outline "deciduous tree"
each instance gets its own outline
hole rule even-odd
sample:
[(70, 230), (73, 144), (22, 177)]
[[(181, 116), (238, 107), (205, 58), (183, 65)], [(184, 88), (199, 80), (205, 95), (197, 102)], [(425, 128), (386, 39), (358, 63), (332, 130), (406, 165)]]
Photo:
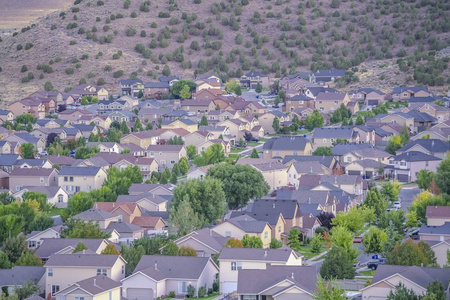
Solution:
[(16, 262), (15, 265), (18, 266), (42, 266), (42, 262), (40, 258), (30, 251), (25, 251), (19, 258)]
[(450, 156), (447, 156), (444, 160), (443, 159), (437, 168), (435, 181), (441, 193), (443, 193), (450, 194)]
[(241, 241), (235, 238), (230, 238), (227, 242), (224, 247), (229, 248), (244, 248), (244, 247), (241, 242)]
[(319, 128), (323, 126), (324, 122), (324, 119), (322, 115), (316, 110), (314, 110), (312, 114), (308, 116), (307, 117), (305, 121), (305, 128), (311, 131), (315, 128)]
[(189, 196), (190, 195), (186, 194), (183, 199), (178, 205), (177, 209), (170, 210), (169, 217), (169, 230), (172, 234), (176, 234), (179, 236), (183, 236), (202, 227), (202, 223), (197, 214), (191, 207), (191, 204), (189, 200)]
[(314, 151), (312, 155), (315, 156), (333, 156), (332, 150), (331, 147), (322, 146), (318, 146), (320, 147), (317, 147), (315, 151)]
[(300, 238), (300, 230), (299, 232), (298, 228), (295, 227), (290, 230), (290, 231), (287, 238), (288, 242), (287, 244), (291, 249), (296, 251), (300, 251), (301, 247)]
[(387, 239), (387, 235), (385, 231), (376, 227), (370, 227), (369, 231), (366, 235), (365, 234), (363, 239), (364, 251), (367, 253), (381, 253), (383, 249), (383, 246)]
[(20, 148), (21, 152), (23, 158), (28, 159), (30, 159), (34, 157), (34, 151), (35, 153), (34, 146), (32, 143), (23, 143)]
[(110, 244), (105, 247), (105, 248), (101, 253), (101, 254), (106, 255), (120, 255), (120, 253), (115, 247), (113, 244)]
[(78, 243), (76, 247), (73, 251), (72, 253), (76, 253), (80, 252), (84, 250), (88, 250), (87, 246), (82, 242), (81, 241), (79, 242)]
[(344, 248), (337, 246), (332, 246), (327, 255), (320, 269), (320, 274), (322, 278), (327, 279), (353, 279), (355, 275), (355, 270), (353, 266), (354, 262), (354, 259), (351, 254), (347, 252)]

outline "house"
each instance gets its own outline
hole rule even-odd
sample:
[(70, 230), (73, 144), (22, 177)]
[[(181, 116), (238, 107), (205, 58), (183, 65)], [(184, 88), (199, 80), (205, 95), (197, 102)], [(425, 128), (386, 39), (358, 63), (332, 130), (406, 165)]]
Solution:
[(89, 192), (95, 189), (100, 189), (103, 183), (107, 176), (107, 174), (103, 168), (91, 166), (81, 167), (71, 167), (65, 166), (61, 168), (58, 176), (58, 180), (59, 186), (63, 187), (69, 194), (73, 194), (79, 192)]
[(315, 108), (320, 112), (328, 113), (332, 113), (337, 109), (342, 105), (343, 103), (345, 107), (350, 100), (350, 99), (347, 93), (341, 93), (337, 92), (335, 93), (321, 92), (316, 96), (315, 101)]
[(180, 158), (187, 156), (186, 149), (183, 145), (149, 145), (147, 148), (148, 158), (154, 158), (158, 164), (160, 170), (164, 170), (166, 166), (167, 167), (172, 170), (173, 165), (178, 162)]
[(69, 125), (69, 121), (65, 120), (53, 119), (39, 119), (41, 120), (37, 120), (35, 124), (33, 124), (33, 128), (37, 129), (40, 128), (44, 127), (47, 128), (58, 128), (62, 126), (66, 126)]
[[(190, 133), (184, 137), (184, 140), (186, 145), (192, 145), (196, 147), (197, 150), (198, 146), (208, 141), (209, 140), (213, 139), (214, 135), (211, 133), (207, 131), (203, 130), (197, 130), (197, 131)], [(201, 151), (196, 150), (200, 153)]]
[(148, 99), (152, 99), (156, 98), (160, 99), (164, 95), (168, 95), (170, 92), (170, 86), (168, 82), (148, 82), (144, 84), (144, 88), (143, 93), (145, 98)]
[[(315, 234), (317, 228), (321, 226), (321, 224), (319, 220), (316, 216), (311, 213), (304, 213), (302, 216), (302, 226), (299, 230), (301, 234), (302, 234), (308, 238), (313, 238)], [(283, 235), (287, 237), (288, 233), (288, 231)]]
[(4, 110), (0, 109), (0, 119), (2, 122), (3, 123), (7, 121), (13, 121), (15, 116), (14, 117), (14, 113), (8, 110)]
[(62, 155), (49, 155), (45, 156), (45, 158), (52, 166), (56, 164), (60, 166), (71, 166), (76, 161), (74, 158)]
[(129, 195), (149, 194), (162, 195), (166, 196), (169, 195), (173, 195), (172, 190), (173, 188), (171, 184), (132, 184), (130, 187), (129, 191)]
[(446, 266), (448, 261), (447, 258), (447, 251), (450, 251), (450, 243), (446, 241), (425, 241), (430, 247), (433, 251), (435, 255), (436, 259), (436, 263), (442, 268)]
[(122, 281), (123, 296), (128, 299), (143, 300), (162, 298), (173, 291), (176, 295), (184, 297), (187, 293), (188, 286), (191, 285), (195, 288), (196, 296), (200, 287), (206, 287), (206, 290), (212, 289), (213, 284), (216, 280), (216, 276), (220, 270), (211, 258), (203, 257), (173, 256), (143, 255), (133, 273)]
[(404, 113), (400, 112), (395, 112), (397, 113), (387, 114), (379, 114), (374, 117), (375, 121), (381, 123), (393, 123), (398, 124), (403, 127), (405, 126), (412, 131), (413, 131), (414, 123), (414, 117)]
[(410, 142), (403, 146), (403, 147), (396, 151), (396, 154), (402, 154), (407, 152), (416, 151), (443, 159), (446, 157), (448, 151), (450, 151), (450, 144), (446, 141), (431, 139), (419, 139)]
[(20, 159), (22, 160), (18, 160), (15, 165), (14, 168), (52, 168), (52, 165), (48, 160), (44, 159)]
[(15, 287), (22, 287), (23, 284), (31, 280), (34, 284), (38, 285), (41, 291), (45, 288), (45, 268), (41, 266), (15, 266), (10, 269), (0, 269), (0, 296), (6, 292), (10, 295), (14, 294)]
[(117, 204), (124, 203), (136, 203), (142, 209), (149, 211), (167, 211), (168, 205), (168, 200), (172, 197), (165, 197), (161, 195), (154, 194), (148, 193), (144, 193), (137, 195), (119, 195), (116, 201)]
[(118, 222), (119, 220), (119, 216), (103, 210), (92, 208), (94, 209), (89, 209), (74, 216), (71, 218), (82, 220), (87, 222), (91, 221), (99, 225), (100, 229), (105, 230), (111, 222)]
[(430, 226), (441, 226), (445, 224), (445, 222), (450, 222), (450, 206), (427, 206), (426, 211), (427, 225)]
[(9, 111), (11, 111), (16, 117), (20, 115), (29, 113), (30, 114), (39, 119), (43, 119), (45, 116), (46, 111), (45, 110), (45, 106), (43, 102), (45, 98), (33, 97), (31, 98), (27, 98), (20, 100), (16, 101), (9, 105)]
[(422, 103), (410, 103), (407, 109), (405, 110), (411, 111), (415, 110), (421, 112), (426, 113), (433, 117), (437, 119), (438, 122), (444, 122), (450, 119), (450, 108), (443, 106), (438, 105), (434, 103), (426, 103), (420, 102)]
[(171, 88), (173, 85), (173, 84), (182, 79), (180, 77), (172, 76), (162, 76), (157, 79), (161, 82), (167, 82)]
[(351, 150), (351, 151), (341, 156), (341, 165), (345, 167), (347, 165), (353, 162), (360, 160), (372, 160), (377, 162), (380, 164), (388, 164), (389, 160), (392, 156), (391, 154), (383, 150), (377, 148), (371, 147), (366, 147), (368, 148), (363, 148), (355, 150)]
[[(275, 265), (280, 266), (290, 266), (298, 268), (302, 265), (303, 256), (294, 251), (289, 248), (271, 249), (234, 248), (223, 248), (218, 258), (220, 265), (220, 272), (219, 276), (220, 284), (220, 292), (224, 294), (232, 293), (238, 289), (238, 284), (239, 272), (242, 270), (258, 270), (263, 271)], [(314, 270), (314, 276), (316, 276), (316, 271)]]
[(51, 238), (40, 238), (41, 243), (39, 247), (35, 250), (35, 255), (39, 257), (45, 262), (51, 255), (56, 254), (72, 254), (79, 242), (85, 244), (88, 249), (87, 251), (91, 253), (95, 253), (100, 254), (106, 247), (109, 243), (103, 239), (86, 239), (56, 238), (53, 232)]
[(378, 175), (382, 176), (384, 174), (380, 174), (378, 169), (386, 167), (385, 166), (385, 165), (379, 162), (369, 159), (364, 159), (360, 160), (357, 160), (347, 165), (346, 165), (345, 169), (347, 174), (352, 175), (363, 176), (363, 179), (370, 179)]
[(256, 236), (260, 237), (263, 243), (263, 248), (268, 248), (270, 244), (271, 238), (271, 234), (272, 228), (268, 222), (264, 221), (259, 221), (247, 215), (244, 215), (228, 219), (212, 228), (213, 231), (223, 236), (235, 238), (241, 240), (246, 233), (250, 236)]
[(288, 166), (293, 163), (296, 162), (311, 162), (315, 161), (319, 162), (322, 167), (324, 170), (325, 174), (333, 174), (337, 171), (336, 170), (340, 169), (340, 165), (337, 161), (334, 156), (297, 156), (287, 155), (283, 158), (282, 163)]
[(61, 234), (62, 226), (54, 226), (42, 231), (33, 231), (28, 234), (25, 241), (27, 244), (28, 249), (30, 249), (34, 250), (40, 247), (44, 239), (50, 239), (52, 238), (57, 239), (61, 238)]
[(359, 143), (360, 139), (359, 132), (355, 131), (353, 127), (349, 126), (342, 126), (340, 127), (331, 127), (315, 128), (313, 136), (313, 145), (316, 150), (319, 147), (329, 147), (334, 146), (334, 144), (338, 139), (347, 141), (349, 143)]
[(26, 192), (35, 192), (47, 195), (47, 199), (46, 204), (53, 205), (58, 208), (66, 208), (67, 206), (69, 196), (67, 192), (61, 187), (57, 185), (54, 186), (22, 186), (21, 190), (13, 194), (13, 197), (17, 199), (18, 198), (22, 199), (23, 194)]
[(121, 299), (121, 283), (113, 280), (104, 275), (97, 275), (97, 276), (89, 278), (76, 282), (72, 284), (68, 287), (61, 290), (55, 295), (57, 299), (90, 299), (94, 300), (111, 299)]
[(1, 154), (0, 157), (0, 168), (5, 172), (10, 173), (15, 165), (16, 165), (18, 160), (22, 159), (22, 157), (18, 154)]
[(251, 72), (244, 74), (240, 79), (240, 84), (242, 88), (252, 89), (256, 89), (256, 88), (258, 84), (262, 85), (263, 88), (268, 88), (269, 86), (269, 79), (268, 75), (258, 72)]
[[(145, 228), (142, 227), (137, 225), (123, 222), (119, 220), (118, 222), (110, 222), (108, 226), (105, 231), (107, 232), (111, 232), (115, 231), (119, 234), (118, 241), (120, 243), (125, 243), (128, 245), (133, 244), (134, 240), (142, 238), (145, 236)], [(140, 217), (136, 217), (134, 221), (135, 221)]]
[(72, 122), (72, 124), (78, 124), (89, 125), (93, 124), (96, 126), (98, 126), (103, 129), (108, 130), (112, 122), (111, 118), (109, 116), (105, 115), (98, 115), (94, 116), (90, 115), (84, 115), (86, 116), (82, 116), (76, 121)]
[(371, 88), (360, 88), (362, 89), (355, 90), (351, 92), (350, 93), (350, 99), (358, 102), (362, 102), (367, 106), (378, 106), (383, 104), (385, 100), (385, 93), (379, 90), (378, 90)]
[(9, 174), (4, 171), (0, 169), (0, 188), (3, 189), (10, 191), (9, 190)]
[(137, 118), (137, 115), (133, 112), (125, 110), (121, 110), (123, 111), (115, 111), (108, 114), (109, 118), (113, 121), (124, 122), (124, 121), (128, 123), (129, 122), (135, 122)]
[(66, 120), (72, 122), (76, 122), (82, 117), (88, 117), (92, 118), (93, 117), (93, 113), (87, 110), (81, 109), (67, 109), (69, 110), (65, 110), (58, 113), (58, 118), (62, 120)]
[(182, 110), (193, 113), (197, 115), (207, 113), (212, 110), (215, 110), (215, 106), (213, 101), (211, 100), (183, 100), (181, 103), (181, 110)]
[(193, 93), (191, 98), (194, 100), (215, 100), (216, 97), (222, 94), (222, 90), (220, 89), (203, 89)]
[(93, 206), (94, 209), (99, 210), (105, 211), (113, 214), (119, 217), (119, 221), (127, 223), (132, 223), (136, 217), (141, 216), (142, 211), (140, 207), (135, 203), (130, 203), (124, 202), (126, 203), (106, 202), (95, 202)]
[(98, 98), (100, 100), (107, 100), (109, 97), (108, 91), (104, 88), (100, 86), (96, 86), (88, 84), (82, 84), (75, 87), (67, 93), (74, 97), (72, 98), (78, 99), (82, 98), (84, 96), (90, 96)]
[(447, 291), (449, 286), (450, 272), (448, 269), (432, 268), (413, 266), (381, 265), (379, 265), (375, 272), (374, 276), (370, 285), (360, 290), (362, 294), (362, 299), (386, 299), (390, 292), (394, 292), (397, 285), (402, 284), (409, 289), (412, 289), (415, 294), (421, 295), (426, 293), (428, 285), (436, 280), (443, 284), (444, 291)]
[(360, 196), (363, 194), (363, 181), (361, 176), (344, 174), (345, 175), (321, 175), (319, 183), (327, 183), (340, 189), (348, 193), (353, 195)]
[(265, 159), (277, 157), (283, 158), (288, 155), (292, 155), (296, 156), (298, 155), (303, 156), (307, 156), (312, 154), (312, 145), (309, 140), (302, 136), (280, 136), (278, 137), (274, 137), (264, 143), (262, 150), (263, 150), (263, 158)]
[(120, 144), (130, 144), (128, 143), (134, 144), (140, 147), (145, 149), (149, 146), (152, 145), (156, 145), (159, 140), (159, 135), (161, 134), (161, 130), (146, 130), (148, 131), (134, 132), (130, 132), (132, 133), (122, 135), (120, 139)]
[(391, 93), (391, 94), (393, 101), (407, 101), (411, 98), (415, 97), (419, 98), (423, 98), (432, 96), (432, 94), (427, 88), (427, 87), (422, 86), (424, 87), (395, 87)]
[(421, 132), (411, 137), (410, 136), (410, 140), (415, 141), (415, 140), (426, 139), (440, 140), (446, 142), (447, 142), (450, 135), (450, 129), (449, 127), (445, 127), (433, 126), (433, 127), (427, 130)]
[(9, 179), (9, 186), (10, 190), (15, 191), (19, 191), (25, 186), (30, 186), (28, 185), (37, 186), (58, 186), (58, 170), (51, 168), (16, 168), (11, 171)]
[[(20, 147), (19, 146), (20, 144), (16, 142), (11, 142), (11, 143), (5, 140), (0, 140), (0, 154), (19, 154), (18, 151)], [(16, 146), (14, 147), (13, 148), (13, 143)]]
[[(332, 148), (332, 153), (340, 164), (345, 164), (347, 159), (347, 163), (352, 161), (348, 161), (347, 155), (352, 152), (369, 148), (373, 148), (373, 146), (369, 144), (365, 143), (361, 144), (353, 143), (349, 143), (345, 144), (338, 144), (333, 147)], [(352, 158), (350, 159), (353, 159), (353, 155)]]
[(303, 108), (310, 108), (314, 109), (314, 98), (308, 96), (304, 94), (300, 94), (287, 98), (289, 99), (286, 99), (282, 107), (282, 111), (285, 112), (292, 112), (298, 109)]
[(188, 172), (187, 175), (187, 179), (203, 179), (206, 177), (207, 171), (209, 168), (213, 166), (214, 165), (206, 165), (208, 166), (196, 167), (191, 167)]
[(83, 280), (100, 275), (106, 276), (113, 280), (118, 281), (122, 280), (125, 276), (125, 269), (126, 261), (119, 255), (110, 255), (84, 254), (77, 253), (73, 254), (55, 254), (50, 256), (44, 266), (46, 268), (45, 293), (47, 295), (55, 296), (58, 292), (63, 290), (68, 286), (77, 282)]
[(444, 224), (439, 226), (422, 225), (419, 230), (419, 236), (421, 241), (450, 241), (450, 222), (444, 222)]
[(441, 161), (440, 158), (417, 151), (409, 151), (392, 157), (389, 162), (389, 165), (385, 167), (385, 176), (401, 182), (412, 182), (416, 181), (418, 172), (423, 169), (430, 170), (428, 171), (436, 172), (437, 167)]
[(291, 124), (292, 124), (291, 116), (289, 115), (276, 110), (274, 110), (263, 114), (258, 117), (258, 124), (262, 126), (264, 130), (264, 133), (272, 134), (276, 132), (275, 131), (272, 126), (275, 117), (279, 119), (279, 122), (282, 127), (284, 122)]
[(272, 159), (246, 158), (248, 159), (239, 159), (236, 164), (247, 164), (251, 166), (260, 172), (263, 176), (266, 182), (269, 186), (271, 190), (275, 190), (282, 187), (287, 185), (287, 178), (286, 173), (289, 167), (276, 160)]
[(412, 129), (411, 127), (411, 131), (415, 133), (424, 131), (430, 128), (437, 120), (437, 119), (424, 112), (414, 111), (414, 110), (406, 113), (414, 118), (414, 125)]
[(197, 131), (198, 129), (198, 124), (195, 122), (189, 119), (179, 119), (181, 120), (169, 121), (163, 121), (161, 124), (161, 129), (176, 129), (181, 128), (186, 130), (191, 133)]
[(45, 147), (46, 143), (45, 139), (39, 138), (34, 137), (34, 136), (27, 132), (16, 132), (4, 138), (4, 140), (11, 142), (16, 142), (21, 144), (22, 145), (25, 143), (29, 143), (33, 144), (34, 148), (39, 152), (43, 151)]
[(177, 239), (173, 242), (179, 247), (190, 247), (197, 251), (197, 256), (202, 257), (210, 257), (213, 255), (219, 254), (224, 246), (227, 242), (229, 238), (223, 236), (214, 231), (209, 228), (202, 228)]
[(124, 80), (120, 80), (119, 83), (119, 94), (122, 95), (127, 95), (135, 97), (138, 97), (139, 91), (144, 91), (144, 85), (142, 81), (143, 80), (135, 79), (128, 79)]
[(334, 82), (338, 79), (345, 75), (346, 71), (345, 69), (324, 69), (320, 70), (320, 69), (315, 72), (309, 74), (309, 81), (313, 83), (318, 83), (323, 84), (329, 82)]
[(262, 270), (248, 269), (242, 269), (238, 270), (237, 293), (240, 299), (306, 299), (312, 300), (316, 289), (317, 279), (315, 266), (282, 266), (273, 264)]
[(287, 170), (287, 183), (289, 186), (298, 187), (298, 181), (301, 176), (307, 174), (314, 174), (318, 175), (331, 174), (331, 172), (327, 173), (325, 167), (318, 161), (302, 161), (304, 162), (293, 161), (289, 166)]

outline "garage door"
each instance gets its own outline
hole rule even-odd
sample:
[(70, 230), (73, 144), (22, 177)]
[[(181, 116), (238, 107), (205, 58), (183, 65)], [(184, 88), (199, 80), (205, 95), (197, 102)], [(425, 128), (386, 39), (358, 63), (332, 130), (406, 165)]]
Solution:
[(224, 282), (222, 285), (222, 293), (226, 294), (231, 293), (235, 291), (237, 291), (237, 282)]
[(252, 84), (251, 87), (251, 89), (256, 89), (257, 85), (258, 84)]
[(409, 176), (405, 174), (398, 174), (397, 177), (398, 181), (403, 182), (408, 182)]
[(372, 178), (373, 174), (373, 172), (371, 171), (366, 171), (366, 179), (368, 179)]
[(372, 296), (367, 299), (372, 300), (383, 300), (387, 298), (385, 297), (378, 297)]
[(139, 288), (128, 288), (127, 291), (127, 299), (130, 300), (153, 300), (153, 289)]
[(348, 171), (348, 175), (361, 175), (361, 172), (360, 171), (350, 170)]

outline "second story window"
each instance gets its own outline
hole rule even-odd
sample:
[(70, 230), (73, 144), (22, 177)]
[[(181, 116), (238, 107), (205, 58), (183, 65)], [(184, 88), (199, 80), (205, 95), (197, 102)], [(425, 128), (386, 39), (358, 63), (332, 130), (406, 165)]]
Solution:
[(107, 275), (107, 270), (105, 269), (97, 269), (97, 275)]
[(64, 178), (64, 181), (68, 182), (66, 181), (68, 181), (68, 177), (66, 175)]
[(48, 268), (48, 275), (49, 277), (53, 277), (53, 268)]
[(44, 177), (40, 177), (40, 183), (44, 183)]
[(68, 179), (72, 182), (74, 181), (74, 178), (72, 176)]
[(237, 269), (237, 263), (235, 262), (231, 262), (231, 269), (232, 271), (236, 271)]
[(268, 239), (268, 232), (266, 232), (268, 231), (264, 232), (264, 239)]

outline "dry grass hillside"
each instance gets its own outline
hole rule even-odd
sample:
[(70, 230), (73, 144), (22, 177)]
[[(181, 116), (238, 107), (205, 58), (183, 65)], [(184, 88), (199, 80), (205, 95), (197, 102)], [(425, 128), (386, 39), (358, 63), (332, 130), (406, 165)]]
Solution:
[[(350, 69), (361, 64), (372, 65), (375, 70), (369, 69), (361, 75), (373, 86), (385, 89), (394, 84), (404, 84), (407, 77), (413, 75), (414, 67), (419, 64), (428, 64), (427, 60), (434, 56), (434, 50), (440, 50), (450, 45), (450, 3), (445, 0), (309, 0), (305, 1), (275, 0), (231, 0), (227, 1), (197, 0), (155, 0), (147, 1), (99, 0), (84, 0), (61, 11), (52, 12), (36, 21), (34, 27), (3, 38), (0, 44), (0, 97), (4, 103), (16, 100), (30, 92), (43, 88), (45, 82), (50, 81), (57, 90), (67, 90), (83, 82), (104, 84), (107, 88), (114, 89), (119, 80), (137, 76), (145, 81), (149, 81), (165, 72), (184, 77), (193, 77), (195, 73), (213, 71), (221, 75), (223, 79), (240, 75), (251, 69), (269, 73), (274, 77), (300, 70), (334, 67)], [(408, 58), (408, 65), (390, 75), (399, 79), (382, 77), (378, 74), (385, 64), (390, 68), (397, 68), (397, 57)], [(438, 76), (449, 61), (445, 61), (439, 68)], [(424, 78), (419, 84), (427, 83)], [(448, 78), (443, 78), (445, 85)]]

